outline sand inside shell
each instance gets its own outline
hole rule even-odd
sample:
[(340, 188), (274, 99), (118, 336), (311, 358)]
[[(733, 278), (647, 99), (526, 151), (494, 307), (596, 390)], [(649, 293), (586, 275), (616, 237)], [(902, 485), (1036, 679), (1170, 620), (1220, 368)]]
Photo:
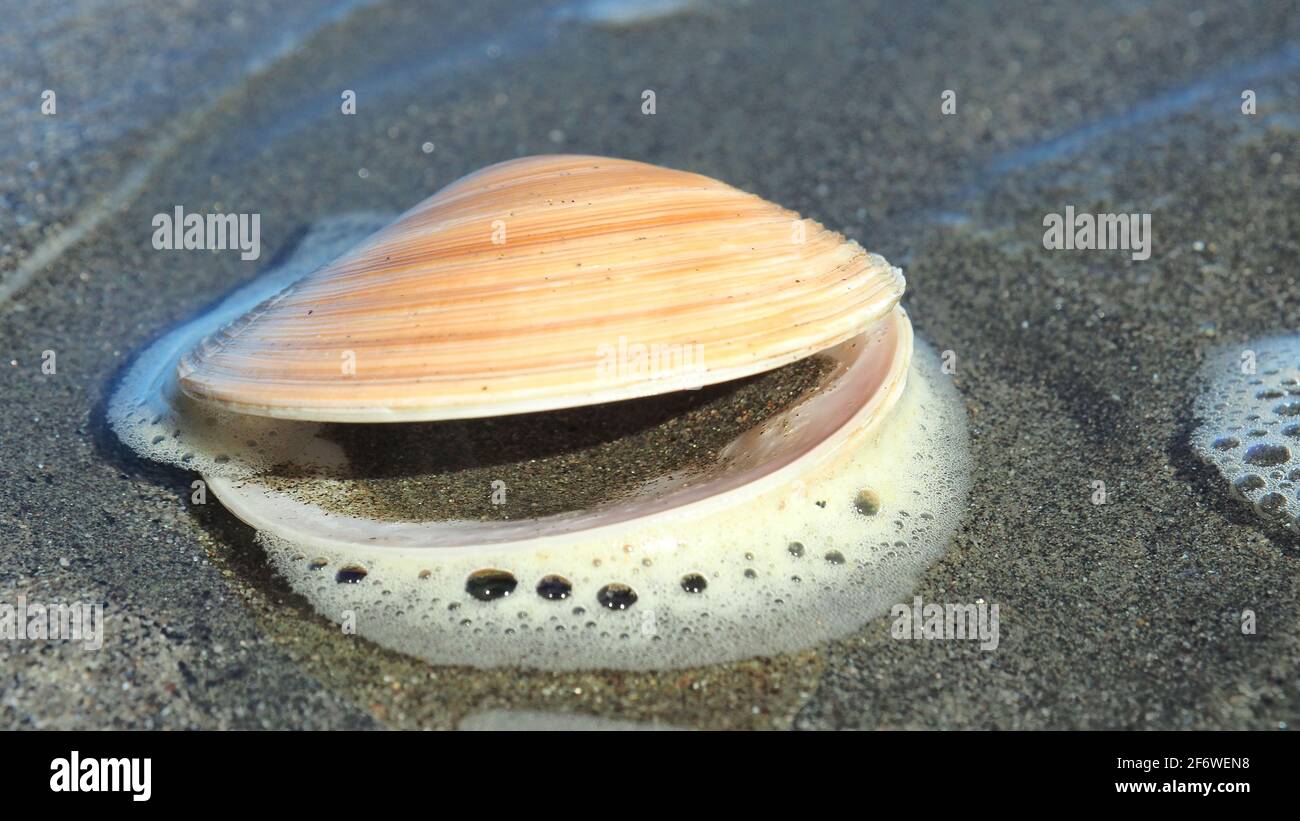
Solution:
[(342, 472), (307, 471), (283, 464), (256, 478), (260, 483), (333, 511), (385, 521), (506, 520), (539, 517), (580, 510), (626, 497), (656, 478), (692, 473), (719, 462), (721, 450), (739, 435), (784, 411), (816, 387), (834, 367), (826, 357), (811, 357), (765, 374), (690, 391), (559, 411), (482, 419), (418, 423), (326, 425), (318, 435), (341, 446), (349, 463)]

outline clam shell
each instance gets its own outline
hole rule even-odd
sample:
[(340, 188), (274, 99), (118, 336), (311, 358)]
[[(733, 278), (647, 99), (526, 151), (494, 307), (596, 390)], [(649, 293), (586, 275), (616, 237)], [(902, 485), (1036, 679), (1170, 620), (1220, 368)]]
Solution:
[(190, 396), (245, 413), (304, 420), (367, 422), (428, 420), (494, 416), (608, 402), (717, 383), (769, 370), (847, 341), (888, 316), (903, 294), (904, 278), (884, 260), (812, 220), (706, 176), (626, 160), (580, 156), (539, 156), (496, 164), (451, 184), (330, 265), (319, 269), (199, 343), (177, 365), (181, 388)]
[(354, 556), (376, 556), (397, 550), (436, 550), (441, 556), (472, 556), (488, 546), (500, 552), (563, 547), (571, 538), (603, 535), (613, 538), (634, 527), (669, 525), (760, 504), (769, 495), (783, 496), (802, 485), (836, 473), (881, 428), (904, 391), (913, 354), (913, 333), (907, 315), (900, 306), (873, 328), (822, 353), (834, 366), (819, 385), (777, 416), (737, 437), (724, 448), (717, 463), (696, 474), (659, 478), (627, 496), (590, 509), (545, 517), (502, 521), (383, 522), (330, 512), (261, 484), (256, 479), (204, 476), (212, 490), (232, 513), (256, 529), (291, 542), (348, 549)]

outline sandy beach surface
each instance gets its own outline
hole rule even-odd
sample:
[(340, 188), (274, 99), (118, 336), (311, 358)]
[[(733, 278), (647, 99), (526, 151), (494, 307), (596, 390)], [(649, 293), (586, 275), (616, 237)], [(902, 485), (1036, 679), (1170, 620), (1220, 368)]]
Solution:
[[(0, 601), (102, 601), (107, 622), (101, 650), (63, 642), (0, 641), (0, 726), (11, 728), (1139, 728), (1287, 728), (1300, 714), (1300, 549), (1295, 536), (1263, 526), (1188, 448), (1199, 363), (1210, 350), (1300, 326), (1300, 13), (1292, 3), (719, 2), (663, 5), (654, 20), (621, 20), (622, 3), (301, 3), (275, 18), (253, 3), (179, 5), (158, 0), (116, 14), (109, 3), (72, 2), (56, 17), (14, 9), (0, 38), (0, 121), (9, 126), (0, 157)], [(250, 530), (216, 504), (190, 504), (190, 474), (139, 461), (105, 428), (104, 401), (120, 370), (147, 343), (287, 254), (315, 219), (358, 211), (399, 212), (467, 172), (510, 157), (554, 151), (628, 157), (709, 174), (811, 216), (905, 268), (908, 309), (920, 337), (956, 355), (956, 382), (968, 410), (976, 469), (969, 511), (951, 547), (914, 591), (927, 602), (997, 602), (1000, 643), (892, 640), (888, 617), (868, 621), (855, 635), (796, 654), (665, 673), (566, 673), (436, 668), (340, 632), (272, 574)], [(151, 217), (176, 208), (261, 213), (262, 257), (154, 250)], [(1065, 210), (1151, 214), (1151, 256), (1043, 249), (1043, 216)], [(40, 114), (42, 90), (58, 92), (57, 114)], [(342, 90), (356, 91), (357, 114), (340, 113)], [(1258, 111), (1242, 114), (1242, 91), (1254, 91)], [(656, 113), (642, 114), (643, 91), (655, 91)], [(57, 373), (41, 371), (46, 350), (57, 352)], [(942, 113), (944, 91), (955, 91), (956, 112)]]

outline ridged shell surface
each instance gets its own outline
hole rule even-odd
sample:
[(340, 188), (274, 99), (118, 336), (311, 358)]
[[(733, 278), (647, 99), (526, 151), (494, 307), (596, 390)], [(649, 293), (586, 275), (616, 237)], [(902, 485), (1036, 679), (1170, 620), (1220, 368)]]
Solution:
[(538, 156), (496, 164), (449, 185), (333, 263), (314, 272), (195, 346), (177, 365), (181, 386), (189, 395), (247, 413), (323, 421), (400, 421), (494, 416), (600, 403), (710, 384), (766, 371), (845, 341), (888, 315), (903, 294), (904, 277), (883, 259), (812, 220), (706, 176), (625, 160), (582, 156)]

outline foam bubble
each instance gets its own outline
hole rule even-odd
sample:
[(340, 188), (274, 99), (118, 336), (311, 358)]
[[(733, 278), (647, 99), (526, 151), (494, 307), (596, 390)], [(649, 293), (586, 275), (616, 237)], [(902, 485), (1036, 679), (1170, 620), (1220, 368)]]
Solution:
[(1231, 495), (1249, 504), (1260, 517), (1300, 533), (1300, 341), (1300, 334), (1253, 340), (1243, 345), (1224, 348), (1207, 359), (1201, 370), (1206, 387), (1195, 403), (1195, 413), (1202, 424), (1192, 433), (1191, 444), (1201, 458), (1219, 470)]

